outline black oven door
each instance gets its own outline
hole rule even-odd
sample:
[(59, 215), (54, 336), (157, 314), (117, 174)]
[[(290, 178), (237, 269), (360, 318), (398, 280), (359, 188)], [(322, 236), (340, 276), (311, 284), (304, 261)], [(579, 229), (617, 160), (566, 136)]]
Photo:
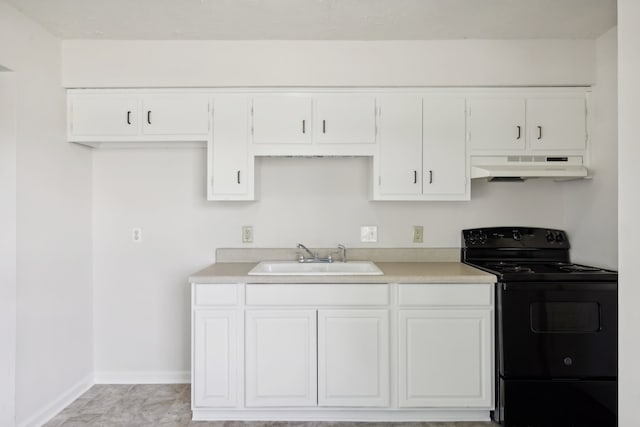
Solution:
[(617, 283), (523, 283), (499, 283), (497, 289), (497, 335), (498, 367), (500, 376), (507, 378), (609, 378), (617, 376)]

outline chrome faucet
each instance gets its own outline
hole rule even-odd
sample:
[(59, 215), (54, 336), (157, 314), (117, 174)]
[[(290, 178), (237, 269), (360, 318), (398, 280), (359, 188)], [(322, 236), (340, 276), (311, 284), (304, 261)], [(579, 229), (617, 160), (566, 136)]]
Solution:
[(347, 251), (346, 247), (342, 244), (340, 244), (337, 246), (340, 251), (341, 255), (341, 261), (343, 262), (347, 262)]
[(299, 262), (304, 263), (332, 263), (333, 261), (332, 255), (325, 258), (319, 258), (317, 254), (312, 253), (304, 244), (298, 243), (296, 248), (304, 250), (308, 255), (309, 253), (310, 258), (306, 258), (301, 254), (298, 259)]

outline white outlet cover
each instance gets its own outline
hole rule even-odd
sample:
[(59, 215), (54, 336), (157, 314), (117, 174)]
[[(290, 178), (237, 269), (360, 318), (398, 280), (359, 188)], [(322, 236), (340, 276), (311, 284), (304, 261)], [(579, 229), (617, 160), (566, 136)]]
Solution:
[(361, 236), (361, 242), (366, 242), (370, 243), (373, 242), (377, 242), (377, 226), (363, 226), (360, 228)]

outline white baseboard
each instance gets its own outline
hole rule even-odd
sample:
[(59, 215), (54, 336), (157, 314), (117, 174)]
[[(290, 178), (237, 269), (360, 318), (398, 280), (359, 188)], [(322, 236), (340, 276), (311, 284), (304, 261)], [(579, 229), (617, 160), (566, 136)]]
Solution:
[(147, 372), (134, 371), (130, 372), (111, 371), (109, 372), (95, 372), (94, 381), (97, 384), (182, 384), (191, 382), (190, 371), (169, 371)]
[(49, 404), (44, 407), (26, 420), (18, 424), (18, 427), (35, 427), (42, 426), (75, 400), (87, 391), (93, 384), (93, 376), (92, 373), (71, 387), (66, 391), (60, 394), (60, 396)]

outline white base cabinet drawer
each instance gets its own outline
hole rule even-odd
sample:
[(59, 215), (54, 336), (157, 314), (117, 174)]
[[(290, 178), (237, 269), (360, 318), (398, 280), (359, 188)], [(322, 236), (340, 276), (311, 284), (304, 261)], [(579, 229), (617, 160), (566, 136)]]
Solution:
[(239, 285), (235, 284), (193, 284), (194, 299), (193, 303), (197, 306), (219, 306), (236, 305), (238, 302), (237, 294)]
[(315, 306), (328, 305), (334, 305), (338, 306), (345, 305), (363, 306), (368, 305), (385, 305), (389, 303), (389, 285), (385, 284), (247, 284), (246, 289), (246, 305), (255, 305), (287, 306), (298, 305), (311, 305)]
[(398, 304), (401, 306), (432, 306), (436, 307), (449, 306), (490, 306), (493, 302), (493, 284), (400, 284), (398, 287)]

